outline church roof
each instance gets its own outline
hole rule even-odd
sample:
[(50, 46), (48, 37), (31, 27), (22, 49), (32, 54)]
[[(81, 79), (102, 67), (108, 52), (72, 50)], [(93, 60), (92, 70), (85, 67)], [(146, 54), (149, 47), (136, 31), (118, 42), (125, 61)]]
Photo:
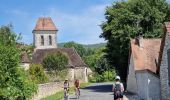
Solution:
[(45, 56), (46, 55), (58, 52), (62, 52), (68, 55), (69, 61), (69, 62), (68, 66), (71, 67), (82, 67), (86, 66), (86, 65), (79, 55), (74, 48), (52, 48), (50, 49), (37, 49), (33, 54), (33, 60), (32, 58), (33, 63), (38, 64), (42, 64), (43, 59)]
[(40, 17), (37, 22), (35, 27), (33, 31), (39, 31), (43, 30), (52, 31), (57, 31), (58, 30), (50, 17)]
[(158, 64), (159, 50), (160, 52), (161, 39), (142, 39), (142, 47), (141, 47), (137, 44), (136, 43), (134, 38), (132, 41), (131, 39), (131, 54), (133, 61), (132, 61), (134, 65), (134, 69), (135, 71), (148, 70), (154, 73), (157, 73), (158, 69), (157, 64)]

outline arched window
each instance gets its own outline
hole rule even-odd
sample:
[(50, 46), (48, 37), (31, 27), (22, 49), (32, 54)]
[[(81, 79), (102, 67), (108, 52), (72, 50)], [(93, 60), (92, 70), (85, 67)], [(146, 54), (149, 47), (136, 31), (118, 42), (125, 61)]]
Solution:
[(170, 49), (168, 49), (167, 52), (168, 60), (167, 58), (168, 62), (168, 71), (169, 83), (169, 87), (170, 85)]
[(44, 45), (44, 36), (41, 35), (41, 45)]
[(49, 45), (52, 45), (52, 38), (50, 34), (49, 37)]

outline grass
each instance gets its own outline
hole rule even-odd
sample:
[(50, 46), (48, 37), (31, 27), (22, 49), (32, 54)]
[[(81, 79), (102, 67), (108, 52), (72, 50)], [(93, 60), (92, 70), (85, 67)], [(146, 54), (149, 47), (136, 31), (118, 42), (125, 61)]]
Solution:
[[(40, 99), (43, 100), (62, 100), (64, 96), (64, 91), (62, 91), (64, 90), (60, 91), (53, 95), (45, 97), (46, 98)], [(80, 86), (80, 88), (85, 88), (85, 87), (90, 85), (90, 83), (81, 83)], [(69, 90), (69, 94), (75, 93), (74, 92), (74, 87), (71, 87)]]

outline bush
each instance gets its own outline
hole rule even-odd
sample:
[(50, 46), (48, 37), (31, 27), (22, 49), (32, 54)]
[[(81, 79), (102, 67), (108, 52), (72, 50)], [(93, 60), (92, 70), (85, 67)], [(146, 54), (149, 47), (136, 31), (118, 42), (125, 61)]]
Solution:
[(44, 83), (48, 81), (48, 78), (44, 71), (44, 68), (39, 64), (33, 64), (31, 65), (30, 66), (30, 67), (28, 71), (29, 71), (29, 74), (32, 80), (33, 80), (37, 83)]
[(114, 81), (114, 80), (116, 76), (116, 71), (114, 70), (110, 71), (104, 71), (101, 75), (97, 73), (93, 74), (92, 77), (89, 77), (89, 81), (93, 83), (97, 82), (101, 82)]
[(45, 68), (49, 71), (55, 71), (55, 72), (63, 70), (67, 68), (68, 62), (68, 56), (65, 54), (61, 52), (56, 52), (58, 53), (48, 55), (44, 58), (42, 63), (44, 68)]
[(10, 46), (0, 46), (0, 97), (4, 98), (8, 100), (8, 99), (13, 100), (17, 98), (18, 96), (22, 96), (23, 97), (28, 98), (32, 96), (35, 91), (36, 93), (37, 88), (36, 84), (35, 84), (31, 81), (30, 80), (28, 76), (24, 70), (19, 67), (19, 54), (20, 54), (18, 50), (14, 47)]

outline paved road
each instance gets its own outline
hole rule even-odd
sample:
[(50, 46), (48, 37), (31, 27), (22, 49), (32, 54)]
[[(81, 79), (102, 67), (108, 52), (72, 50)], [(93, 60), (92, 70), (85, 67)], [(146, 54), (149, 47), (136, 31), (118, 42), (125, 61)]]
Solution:
[[(111, 91), (112, 87), (112, 83), (95, 83), (85, 88), (80, 90), (81, 92), (81, 94), (79, 100), (113, 100), (113, 93)], [(69, 100), (76, 100), (74, 93), (73, 95), (69, 96)]]
[[(95, 83), (85, 88), (80, 90), (81, 92), (81, 94), (79, 100), (114, 100), (113, 98), (113, 94), (111, 90), (112, 90), (112, 83)], [(141, 100), (137, 95), (133, 95), (126, 93), (126, 96), (124, 96), (124, 100)], [(77, 99), (74, 94), (73, 94), (69, 96), (69, 100), (75, 100)]]

